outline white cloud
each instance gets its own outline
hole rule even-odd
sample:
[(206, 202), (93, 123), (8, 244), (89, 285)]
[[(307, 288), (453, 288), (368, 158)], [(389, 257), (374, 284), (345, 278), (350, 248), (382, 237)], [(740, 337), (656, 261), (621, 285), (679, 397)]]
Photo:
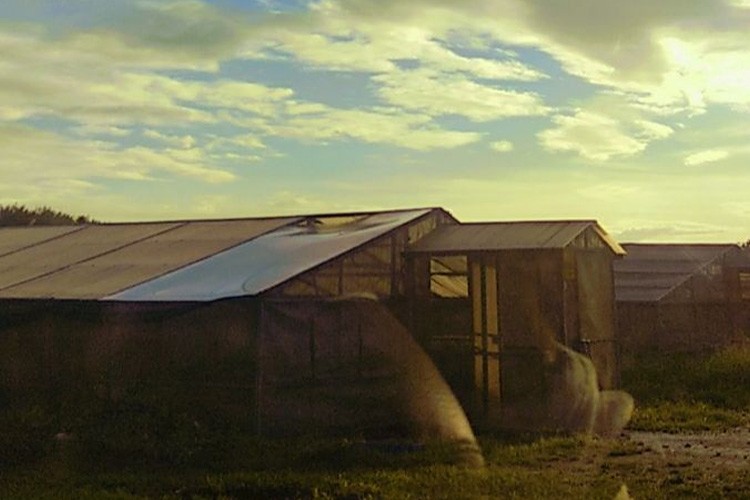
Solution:
[(709, 241), (725, 241), (725, 236), (732, 228), (717, 224), (695, 223), (678, 220), (647, 220), (635, 220), (624, 223), (625, 229), (615, 229), (612, 234), (616, 240), (627, 243), (632, 242), (644, 242), (663, 243), (693, 241), (697, 239)]
[(728, 151), (715, 149), (700, 151), (689, 155), (685, 157), (684, 162), (685, 166), (695, 166), (719, 161), (728, 158), (730, 155)]
[(216, 149), (237, 146), (242, 148), (251, 149), (266, 149), (266, 146), (260, 137), (254, 134), (245, 134), (241, 135), (237, 135), (229, 137), (214, 137), (206, 147), (211, 150)]
[(513, 150), (514, 146), (512, 142), (503, 140), (504, 141), (499, 141), (491, 142), (489, 145), (492, 150), (503, 153), (509, 152)]
[(511, 56), (509, 52), (503, 53), (503, 59), (476, 56), (468, 57), (460, 54), (451, 48), (451, 43), (456, 37), (446, 16), (450, 16), (451, 12), (432, 5), (424, 6), (425, 14), (417, 19), (410, 16), (396, 19), (380, 16), (395, 4), (383, 5), (384, 9), (373, 9), (370, 15), (361, 16), (350, 11), (351, 3), (344, 2), (321, 1), (311, 5), (311, 10), (305, 22), (284, 22), (284, 17), (274, 18), (261, 33), (263, 40), (245, 54), (250, 57), (272, 57), (276, 54), (283, 53), (313, 67), (327, 70), (387, 73), (397, 70), (396, 61), (412, 61), (424, 68), (449, 73), (460, 72), (472, 77), (499, 80), (532, 81), (546, 78), (545, 74)]
[(585, 158), (596, 161), (606, 161), (615, 157), (628, 157), (642, 152), (652, 141), (667, 138), (674, 131), (669, 127), (658, 123), (645, 120), (619, 120), (600, 111), (578, 110), (572, 115), (557, 115), (552, 120), (556, 127), (540, 132), (537, 137), (544, 148), (551, 151), (569, 151), (574, 152)]
[(378, 92), (383, 99), (390, 104), (405, 109), (417, 110), (431, 116), (452, 115), (464, 116), (475, 121), (486, 121), (516, 116), (534, 116), (546, 114), (549, 110), (538, 95), (530, 92), (521, 92), (505, 90), (479, 84), (464, 77), (427, 70), (411, 70), (394, 72), (373, 77), (374, 81), (382, 85)]
[[(170, 6), (152, 6), (137, 11), (138, 16), (147, 11), (160, 19), (166, 16), (177, 16), (179, 23), (162, 34), (156, 32), (151, 19), (142, 27), (135, 26), (134, 18), (115, 23), (107, 28), (52, 39), (44, 29), (30, 30), (3, 27), (0, 31), (0, 49), (7, 55), (0, 63), (0, 108), (4, 119), (58, 118), (72, 123), (71, 128), (82, 137), (124, 137), (135, 126), (147, 126), (146, 137), (174, 148), (186, 149), (207, 141), (200, 134), (210, 134), (209, 128), (227, 122), (251, 132), (238, 147), (258, 148), (265, 136), (279, 135), (308, 141), (324, 141), (346, 138), (372, 143), (392, 144), (419, 150), (460, 146), (478, 140), (478, 133), (446, 130), (431, 122), (429, 111), (438, 114), (460, 112), (460, 92), (480, 93), (489, 103), (486, 111), (477, 102), (468, 108), (469, 115), (479, 120), (508, 115), (538, 113), (543, 107), (538, 97), (531, 94), (507, 92), (480, 85), (456, 74), (452, 80), (433, 83), (454, 96), (438, 109), (424, 100), (400, 109), (417, 110), (421, 113), (405, 113), (396, 108), (386, 112), (375, 108), (355, 110), (339, 109), (295, 98), (293, 89), (218, 77), (183, 79), (155, 71), (172, 68), (193, 68), (192, 61), (173, 54), (193, 54), (200, 60), (198, 46), (186, 38), (187, 14), (216, 16), (218, 11), (205, 9), (196, 2), (176, 2)], [(424, 52), (450, 60), (454, 71), (469, 72), (476, 65), (478, 73), (486, 76), (533, 79), (539, 75), (517, 62), (496, 62), (462, 57), (426, 38)], [(225, 40), (209, 47), (203, 61), (217, 61), (234, 42)], [(162, 131), (179, 127), (192, 128), (189, 134), (171, 135)], [(122, 41), (135, 33), (145, 33), (143, 41)], [(170, 47), (171, 43), (186, 44), (185, 50)], [(390, 42), (404, 52), (403, 43)], [(398, 101), (390, 88), (389, 96)]]
[(476, 142), (482, 137), (479, 133), (454, 131), (442, 129), (433, 124), (429, 116), (416, 113), (408, 113), (395, 109), (350, 109), (328, 108), (325, 113), (299, 115), (290, 117), (278, 124), (266, 125), (264, 132), (273, 135), (304, 140), (323, 141), (342, 139), (355, 139), (369, 143), (384, 143), (416, 150), (427, 150), (457, 147)]
[(101, 135), (113, 137), (124, 137), (132, 134), (132, 130), (125, 128), (113, 126), (93, 124), (84, 124), (72, 128), (71, 131), (76, 134), (82, 136), (94, 136)]
[[(580, 0), (574, 2), (531, 0), (468, 0), (460, 3), (443, 0), (415, 0), (409, 3), (384, 0), (327, 0), (318, 3), (305, 28), (333, 33), (357, 27), (357, 32), (365, 33), (366, 48), (377, 47), (383, 38), (407, 41), (401, 49), (413, 51), (410, 57), (428, 69), (447, 72), (466, 71), (468, 77), (493, 78), (481, 69), (484, 61), (451, 60), (450, 51), (442, 53), (440, 43), (453, 39), (490, 40), (502, 44), (533, 48), (554, 57), (567, 72), (608, 89), (627, 93), (635, 103), (667, 114), (688, 110), (692, 113), (701, 112), (708, 102), (747, 106), (748, 55), (750, 15), (743, 0), (667, 0), (660, 2), (641, 0), (617, 3), (608, 1)], [(398, 54), (398, 48), (382, 47), (373, 54), (362, 52), (367, 61), (386, 61)], [(538, 79), (544, 76), (537, 69), (526, 68), (532, 72), (519, 72), (512, 78), (521, 80)], [(392, 72), (391, 68), (381, 67), (372, 71)]]
[(166, 134), (160, 132), (156, 130), (148, 129), (143, 132), (144, 136), (148, 138), (153, 139), (167, 145), (183, 149), (188, 149), (192, 148), (196, 145), (196, 141), (191, 135), (184, 135), (182, 136)]
[(210, 183), (225, 182), (234, 179), (234, 174), (210, 164), (200, 149), (168, 149), (160, 151), (139, 146), (122, 149), (109, 142), (74, 139), (57, 134), (20, 126), (0, 124), (0, 148), (3, 152), (2, 172), (5, 179), (10, 179), (5, 184), (17, 186), (48, 186), (52, 183), (76, 183), (80, 186), (96, 184), (98, 179), (150, 180), (160, 175), (171, 174)]

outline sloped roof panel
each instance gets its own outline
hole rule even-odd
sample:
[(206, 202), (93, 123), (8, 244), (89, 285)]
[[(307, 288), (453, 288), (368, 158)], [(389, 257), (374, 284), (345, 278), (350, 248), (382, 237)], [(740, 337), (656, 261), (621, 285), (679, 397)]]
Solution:
[(698, 268), (709, 263), (730, 250), (737, 248), (737, 246), (732, 244), (661, 244), (631, 243), (622, 245), (628, 253), (628, 257), (621, 262), (634, 261), (679, 261), (688, 262)]
[(596, 232), (616, 254), (621, 254), (622, 250), (595, 221), (530, 221), (523, 222), (472, 223), (441, 226), (411, 247), (409, 251), (416, 252), (439, 253), (456, 253), (472, 251), (483, 251), (523, 249), (560, 249), (566, 247), (578, 236), (590, 227), (596, 228)]
[[(50, 297), (78, 299), (94, 299), (113, 294), (170, 272), (225, 250), (267, 232), (299, 220), (299, 218), (274, 218), (236, 220), (198, 221), (175, 224), (167, 230), (94, 257), (72, 264), (43, 276), (0, 291), (0, 296), (10, 296), (20, 298)], [(124, 229), (129, 226), (117, 226)]]
[(348, 252), (428, 213), (429, 209), (389, 212), (383, 212), (347, 217), (321, 217), (314, 221), (308, 219), (298, 224), (281, 228), (162, 277), (105, 298), (105, 300), (128, 301), (210, 301), (224, 298), (259, 294), (332, 259)]
[(666, 290), (657, 288), (641, 287), (629, 287), (620, 289), (617, 293), (616, 300), (620, 302), (657, 302), (669, 293), (669, 289)]
[[(0, 257), (0, 296), (10, 296), (3, 292), (10, 287), (49, 275), (73, 265), (132, 244), (138, 241), (179, 226), (173, 223), (149, 223), (141, 224), (91, 225), (79, 230), (67, 233), (60, 237), (48, 240), (25, 249)], [(64, 289), (58, 291), (64, 296)]]
[(736, 245), (726, 244), (623, 244), (627, 254), (623, 259), (614, 263), (616, 301), (635, 301), (650, 302), (660, 300), (695, 274), (725, 254), (737, 248)]
[(0, 256), (14, 252), (66, 234), (83, 228), (80, 226), (35, 226), (25, 227), (10, 227), (0, 228)]

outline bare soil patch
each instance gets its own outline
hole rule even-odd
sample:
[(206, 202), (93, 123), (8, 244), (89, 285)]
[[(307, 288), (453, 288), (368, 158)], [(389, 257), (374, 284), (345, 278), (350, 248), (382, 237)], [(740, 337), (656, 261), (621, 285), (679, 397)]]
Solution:
[(645, 456), (651, 455), (670, 462), (677, 462), (682, 463), (689, 462), (704, 468), (741, 468), (750, 467), (750, 428), (739, 428), (721, 432), (716, 431), (674, 434), (661, 432), (651, 432), (633, 431), (626, 433), (627, 437), (637, 445)]

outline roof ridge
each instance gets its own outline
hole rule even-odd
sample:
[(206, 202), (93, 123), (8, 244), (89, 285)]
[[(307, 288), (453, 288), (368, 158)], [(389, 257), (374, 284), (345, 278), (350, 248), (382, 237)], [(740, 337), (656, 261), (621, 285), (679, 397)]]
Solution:
[(363, 216), (390, 213), (396, 213), (427, 210), (439, 210), (448, 211), (441, 207), (436, 207), (420, 207), (354, 211), (330, 212), (301, 214), (277, 215), (265, 215), (241, 217), (208, 218), (204, 219), (168, 219), (148, 221), (128, 221), (108, 222), (97, 224), (109, 226), (116, 225), (153, 224), (164, 223), (225, 222), (256, 220), (291, 219), (294, 218), (305, 219), (303, 218), (332, 217)]
[(458, 225), (481, 225), (504, 224), (566, 224), (573, 223), (598, 224), (598, 220), (594, 219), (539, 219), (537, 220), (518, 220), (496, 221), (478, 221), (462, 222)]
[(714, 243), (710, 242), (682, 243), (675, 243), (671, 242), (665, 243), (632, 242), (631, 242), (627, 243), (621, 243), (622, 246), (650, 246), (655, 247), (659, 246), (666, 247), (713, 247), (735, 247), (739, 248), (739, 245), (736, 243)]

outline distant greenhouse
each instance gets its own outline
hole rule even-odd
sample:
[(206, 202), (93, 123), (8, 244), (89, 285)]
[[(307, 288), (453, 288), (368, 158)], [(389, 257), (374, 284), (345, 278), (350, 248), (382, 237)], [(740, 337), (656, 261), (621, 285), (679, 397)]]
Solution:
[(623, 244), (628, 254), (615, 264), (615, 284), (620, 342), (625, 350), (632, 353), (644, 350), (684, 351), (710, 349), (747, 337), (750, 333), (750, 259), (747, 252), (732, 244)]

